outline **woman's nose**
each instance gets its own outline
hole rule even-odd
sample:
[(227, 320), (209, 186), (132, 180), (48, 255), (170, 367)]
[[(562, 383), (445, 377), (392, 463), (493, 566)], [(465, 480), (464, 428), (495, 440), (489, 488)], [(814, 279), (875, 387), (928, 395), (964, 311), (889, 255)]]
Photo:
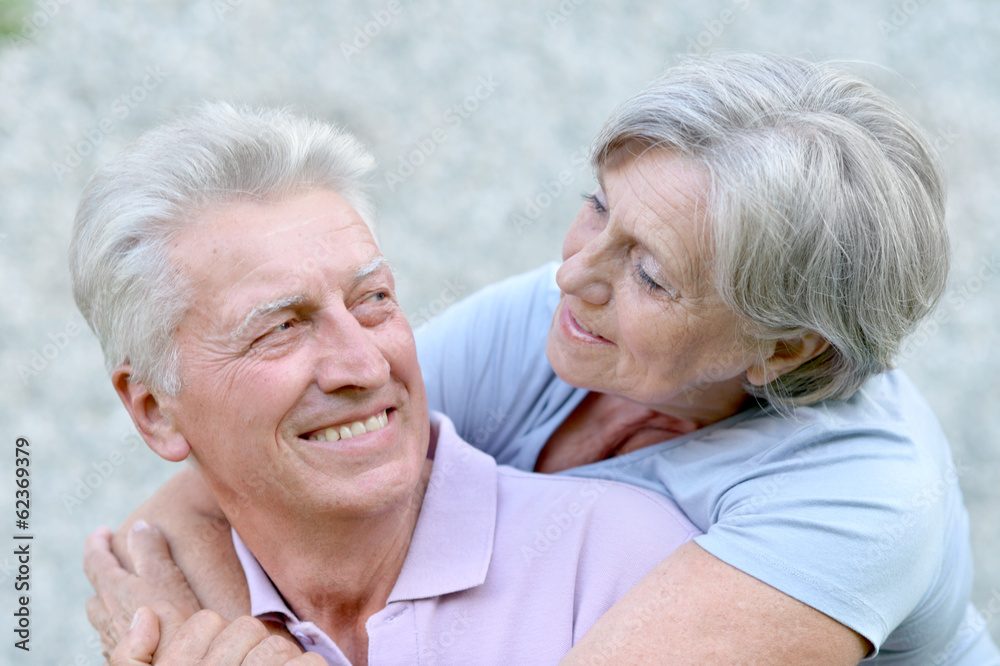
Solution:
[(577, 251), (566, 258), (558, 270), (556, 278), (558, 285), (563, 292), (577, 297), (584, 301), (594, 305), (604, 305), (610, 300), (612, 293), (611, 283), (614, 267), (609, 245), (610, 239), (605, 231), (591, 238)]

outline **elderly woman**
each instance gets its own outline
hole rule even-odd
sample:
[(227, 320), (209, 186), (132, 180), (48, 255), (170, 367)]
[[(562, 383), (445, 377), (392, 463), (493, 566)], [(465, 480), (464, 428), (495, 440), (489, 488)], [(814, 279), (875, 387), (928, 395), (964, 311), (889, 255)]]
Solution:
[[(601, 186), (589, 197), (565, 238), (564, 262), (501, 282), (459, 304), (418, 332), (419, 353), (431, 407), (449, 414), (461, 435), (503, 463), (539, 471), (611, 478), (659, 491), (674, 500), (705, 534), (671, 554), (604, 617), (569, 655), (567, 664), (600, 657), (607, 663), (856, 663), (868, 654), (878, 663), (949, 664), (1000, 663), (1000, 656), (969, 600), (972, 573), (967, 518), (947, 442), (929, 407), (892, 361), (905, 336), (928, 314), (946, 285), (948, 243), (943, 220), (945, 195), (939, 163), (924, 133), (878, 90), (831, 68), (791, 58), (737, 55), (690, 61), (670, 71), (615, 111), (596, 141), (592, 159)], [(184, 513), (176, 490), (144, 509), (155, 520)], [(185, 550), (182, 533), (173, 548)], [(197, 479), (183, 481), (195, 493)]]

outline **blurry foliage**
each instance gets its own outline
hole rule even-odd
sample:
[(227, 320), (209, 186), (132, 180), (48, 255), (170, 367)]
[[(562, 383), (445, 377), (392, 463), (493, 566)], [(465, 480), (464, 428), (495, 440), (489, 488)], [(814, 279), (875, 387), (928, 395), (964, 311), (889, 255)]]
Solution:
[(18, 34), (23, 21), (28, 15), (32, 5), (26, 0), (0, 0), (0, 39), (0, 45), (4, 44), (12, 37)]

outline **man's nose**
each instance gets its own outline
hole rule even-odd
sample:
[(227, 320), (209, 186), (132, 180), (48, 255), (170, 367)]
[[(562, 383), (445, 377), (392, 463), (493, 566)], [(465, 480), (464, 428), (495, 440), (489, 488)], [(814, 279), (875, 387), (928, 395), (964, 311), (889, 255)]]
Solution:
[(611, 239), (605, 230), (590, 238), (580, 249), (565, 260), (558, 270), (556, 278), (558, 285), (563, 292), (577, 297), (584, 301), (594, 305), (604, 305), (610, 300), (612, 293), (612, 280), (617, 263), (613, 255)]
[(322, 391), (329, 393), (344, 389), (373, 390), (386, 386), (390, 377), (390, 365), (378, 343), (377, 332), (362, 325), (347, 311), (333, 321), (325, 322), (319, 341), (321, 347), (317, 373), (317, 383)]

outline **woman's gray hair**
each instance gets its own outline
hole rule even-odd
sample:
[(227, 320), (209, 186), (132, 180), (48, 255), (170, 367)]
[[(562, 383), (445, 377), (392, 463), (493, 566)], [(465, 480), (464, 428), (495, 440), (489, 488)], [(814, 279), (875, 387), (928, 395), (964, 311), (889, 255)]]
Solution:
[(239, 201), (275, 201), (300, 192), (323, 187), (342, 195), (373, 230), (374, 211), (363, 182), (374, 167), (374, 158), (354, 136), (328, 123), (296, 116), (287, 110), (242, 108), (218, 102), (203, 104), (191, 114), (143, 134), (129, 149), (95, 173), (83, 192), (74, 223), (70, 249), (70, 266), (76, 303), (100, 341), (109, 373), (122, 363), (130, 363), (132, 379), (174, 396), (181, 390), (180, 357), (172, 337), (189, 304), (190, 288), (187, 277), (169, 260), (170, 241), (208, 207)]
[(812, 331), (831, 343), (827, 351), (762, 387), (748, 385), (746, 390), (782, 408), (850, 397), (871, 375), (889, 369), (903, 339), (932, 308), (943, 292), (948, 270), (948, 238), (944, 223), (945, 189), (939, 160), (926, 134), (887, 97), (870, 84), (825, 65), (788, 57), (743, 54), (687, 59), (618, 108), (595, 141), (592, 162), (599, 172), (614, 153), (629, 144), (671, 150), (706, 168), (711, 180), (706, 206), (712, 241), (712, 278), (724, 301), (747, 325), (746, 332), (764, 344)]

